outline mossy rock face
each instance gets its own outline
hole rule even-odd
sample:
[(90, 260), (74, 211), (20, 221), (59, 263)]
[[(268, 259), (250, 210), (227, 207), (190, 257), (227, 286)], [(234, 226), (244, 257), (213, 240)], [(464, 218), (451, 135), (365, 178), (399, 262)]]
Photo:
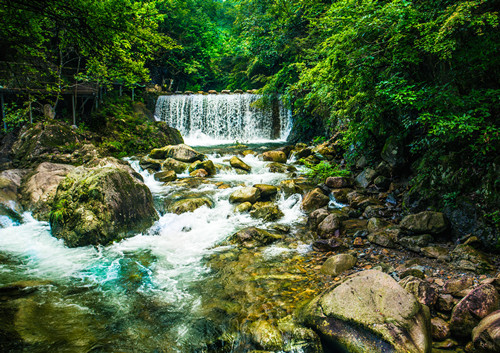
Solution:
[(70, 154), (81, 147), (86, 137), (78, 132), (69, 125), (58, 121), (49, 121), (44, 123), (38, 123), (34, 125), (24, 127), (21, 131), (18, 139), (14, 144), (12, 149), (14, 165), (19, 166), (28, 166), (41, 161), (68, 162), (68, 157), (64, 154)]
[(55, 237), (63, 239), (69, 247), (103, 244), (104, 245), (134, 235), (147, 229), (157, 220), (158, 216), (153, 206), (153, 199), (150, 191), (140, 180), (136, 179), (124, 170), (112, 167), (95, 168), (89, 169), (79, 167), (73, 171), (60, 183), (55, 196), (50, 218), (50, 222), (52, 233)]
[(332, 348), (336, 344), (340, 344), (350, 352), (394, 352), (427, 353), (431, 351), (430, 315), (428, 309), (417, 301), (415, 297), (404, 289), (390, 276), (382, 272), (374, 270), (369, 270), (354, 274), (314, 299), (299, 312), (299, 316), (304, 323), (317, 331), (326, 343), (326, 348)]

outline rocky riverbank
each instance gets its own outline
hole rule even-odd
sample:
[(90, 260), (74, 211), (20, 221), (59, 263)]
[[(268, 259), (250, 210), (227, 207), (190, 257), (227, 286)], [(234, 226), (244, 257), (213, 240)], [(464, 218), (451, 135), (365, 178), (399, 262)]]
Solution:
[[(436, 351), (496, 352), (500, 348), (498, 331), (500, 300), (499, 256), (483, 251), (496, 235), (477, 223), (466, 237), (462, 233), (472, 225), (460, 219), (457, 212), (424, 211), (409, 213), (405, 205), (408, 195), (407, 182), (398, 177), (397, 151), (386, 148), (381, 162), (375, 168), (360, 160), (352, 176), (332, 176), (315, 182), (303, 176), (305, 164), (311, 167), (332, 161), (341, 164), (342, 154), (334, 139), (317, 146), (296, 145), (252, 150), (242, 145), (201, 152), (178, 143), (155, 149), (135, 162), (136, 170), (128, 162), (103, 156), (76, 131), (41, 127), (36, 137), (24, 132), (14, 146), (11, 159), (4, 166), (16, 166), (0, 173), (0, 212), (4, 227), (23, 223), (22, 211), (29, 211), (40, 220), (50, 221), (51, 232), (68, 246), (106, 245), (148, 230), (154, 235), (157, 219), (171, 214), (180, 217), (229, 201), (227, 219), (240, 216), (251, 226), (241, 226), (212, 247), (214, 251), (202, 258), (210, 273), (201, 283), (202, 316), (210, 322), (210, 334), (203, 340), (206, 350), (216, 352), (250, 351), (259, 352), (327, 352), (347, 347), (349, 352), (425, 352)], [(30, 310), (15, 301), (47, 285), (41, 282), (20, 283), (1, 283), (2, 308), (14, 315), (9, 328), (1, 327), (2, 335), (22, 341), (16, 328), (15, 312)], [(257, 168), (278, 176), (272, 182), (248, 181)], [(159, 189), (152, 194), (144, 183), (144, 175), (154, 177)], [(301, 207), (301, 216), (292, 220), (287, 218), (294, 207)], [(48, 146), (40, 134), (47, 134), (55, 144)], [(191, 226), (182, 226), (181, 234), (191, 232)], [(155, 262), (151, 259), (140, 264)]]

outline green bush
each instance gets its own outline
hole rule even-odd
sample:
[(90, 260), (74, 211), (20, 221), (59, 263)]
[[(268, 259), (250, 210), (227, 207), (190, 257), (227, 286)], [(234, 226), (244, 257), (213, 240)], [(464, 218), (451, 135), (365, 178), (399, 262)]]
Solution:
[(315, 182), (318, 183), (324, 182), (328, 177), (346, 177), (350, 176), (350, 171), (340, 168), (337, 164), (328, 162), (326, 161), (322, 161), (315, 165), (312, 164), (303, 159), (300, 160), (304, 165), (308, 169), (305, 174)]

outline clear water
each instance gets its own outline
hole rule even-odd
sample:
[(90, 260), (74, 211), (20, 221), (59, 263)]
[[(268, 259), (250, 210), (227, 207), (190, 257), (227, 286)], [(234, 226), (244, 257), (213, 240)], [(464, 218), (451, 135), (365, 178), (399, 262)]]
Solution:
[[(209, 182), (191, 190), (176, 184), (165, 186), (155, 181), (149, 173), (140, 169), (136, 161), (131, 160), (131, 165), (142, 174), (157, 203), (167, 202), (183, 193), (198, 193), (210, 197), (214, 204), (214, 208), (202, 207), (193, 212), (179, 215), (165, 212), (149, 231), (105, 247), (66, 248), (63, 242), (52, 237), (48, 223), (37, 221), (25, 214), (25, 223), (18, 225), (3, 222), (5, 228), (0, 229), (0, 318), (0, 351), (63, 352), (244, 352), (252, 346), (240, 327), (249, 318), (291, 314), (297, 290), (283, 290), (294, 283), (305, 283), (310, 280), (301, 272), (290, 276), (283, 266), (288, 261), (291, 267), (298, 266), (311, 249), (299, 241), (277, 244), (251, 252), (219, 244), (236, 231), (248, 226), (267, 227), (262, 221), (251, 218), (248, 214), (235, 214), (228, 200), (230, 194), (242, 185), (261, 183), (276, 185), (288, 176), (282, 174), (270, 173), (263, 162), (251, 155), (242, 159), (252, 167), (252, 174), (240, 175), (230, 170), (218, 174)], [(301, 195), (279, 196), (277, 203), (285, 215), (279, 222), (294, 228), (304, 222), (300, 207)], [(209, 154), (214, 163), (228, 165), (229, 155)], [(273, 310), (261, 309), (267, 295), (278, 303)], [(227, 262), (242, 270), (231, 274)], [(247, 293), (241, 300), (235, 297), (246, 287)], [(247, 271), (253, 282), (245, 283), (246, 277), (240, 277)], [(222, 182), (228, 187), (220, 190), (215, 184)], [(290, 347), (289, 352), (300, 352), (299, 348)], [(264, 285), (261, 278), (268, 278)]]

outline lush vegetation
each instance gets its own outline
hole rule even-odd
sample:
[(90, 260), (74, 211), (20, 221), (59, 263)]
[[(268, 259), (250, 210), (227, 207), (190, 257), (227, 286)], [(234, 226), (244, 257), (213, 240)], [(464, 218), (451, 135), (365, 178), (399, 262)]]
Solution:
[[(133, 87), (154, 82), (169, 90), (245, 89), (257, 88), (272, 100), (279, 94), (288, 101), (294, 112), (296, 139), (311, 139), (315, 136), (329, 136), (338, 130), (342, 133), (347, 162), (353, 164), (361, 155), (376, 165), (389, 136), (404, 148), (406, 167), (412, 167), (412, 190), (428, 200), (424, 205), (444, 206), (465, 195), (470, 199), (494, 206), (498, 201), (499, 187), (498, 175), (499, 155), (500, 59), (499, 0), (387, 0), (383, 1), (369, 0), (149, 0), (75, 0), (70, 3), (60, 0), (7, 0), (0, 3), (0, 15), (7, 20), (0, 23), (1, 61), (16, 62), (20, 74), (15, 77), (30, 77), (29, 85), (57, 92), (69, 87), (76, 81)], [(10, 120), (20, 121), (22, 115), (10, 106)], [(69, 76), (64, 74), (67, 68), (76, 69)]]

